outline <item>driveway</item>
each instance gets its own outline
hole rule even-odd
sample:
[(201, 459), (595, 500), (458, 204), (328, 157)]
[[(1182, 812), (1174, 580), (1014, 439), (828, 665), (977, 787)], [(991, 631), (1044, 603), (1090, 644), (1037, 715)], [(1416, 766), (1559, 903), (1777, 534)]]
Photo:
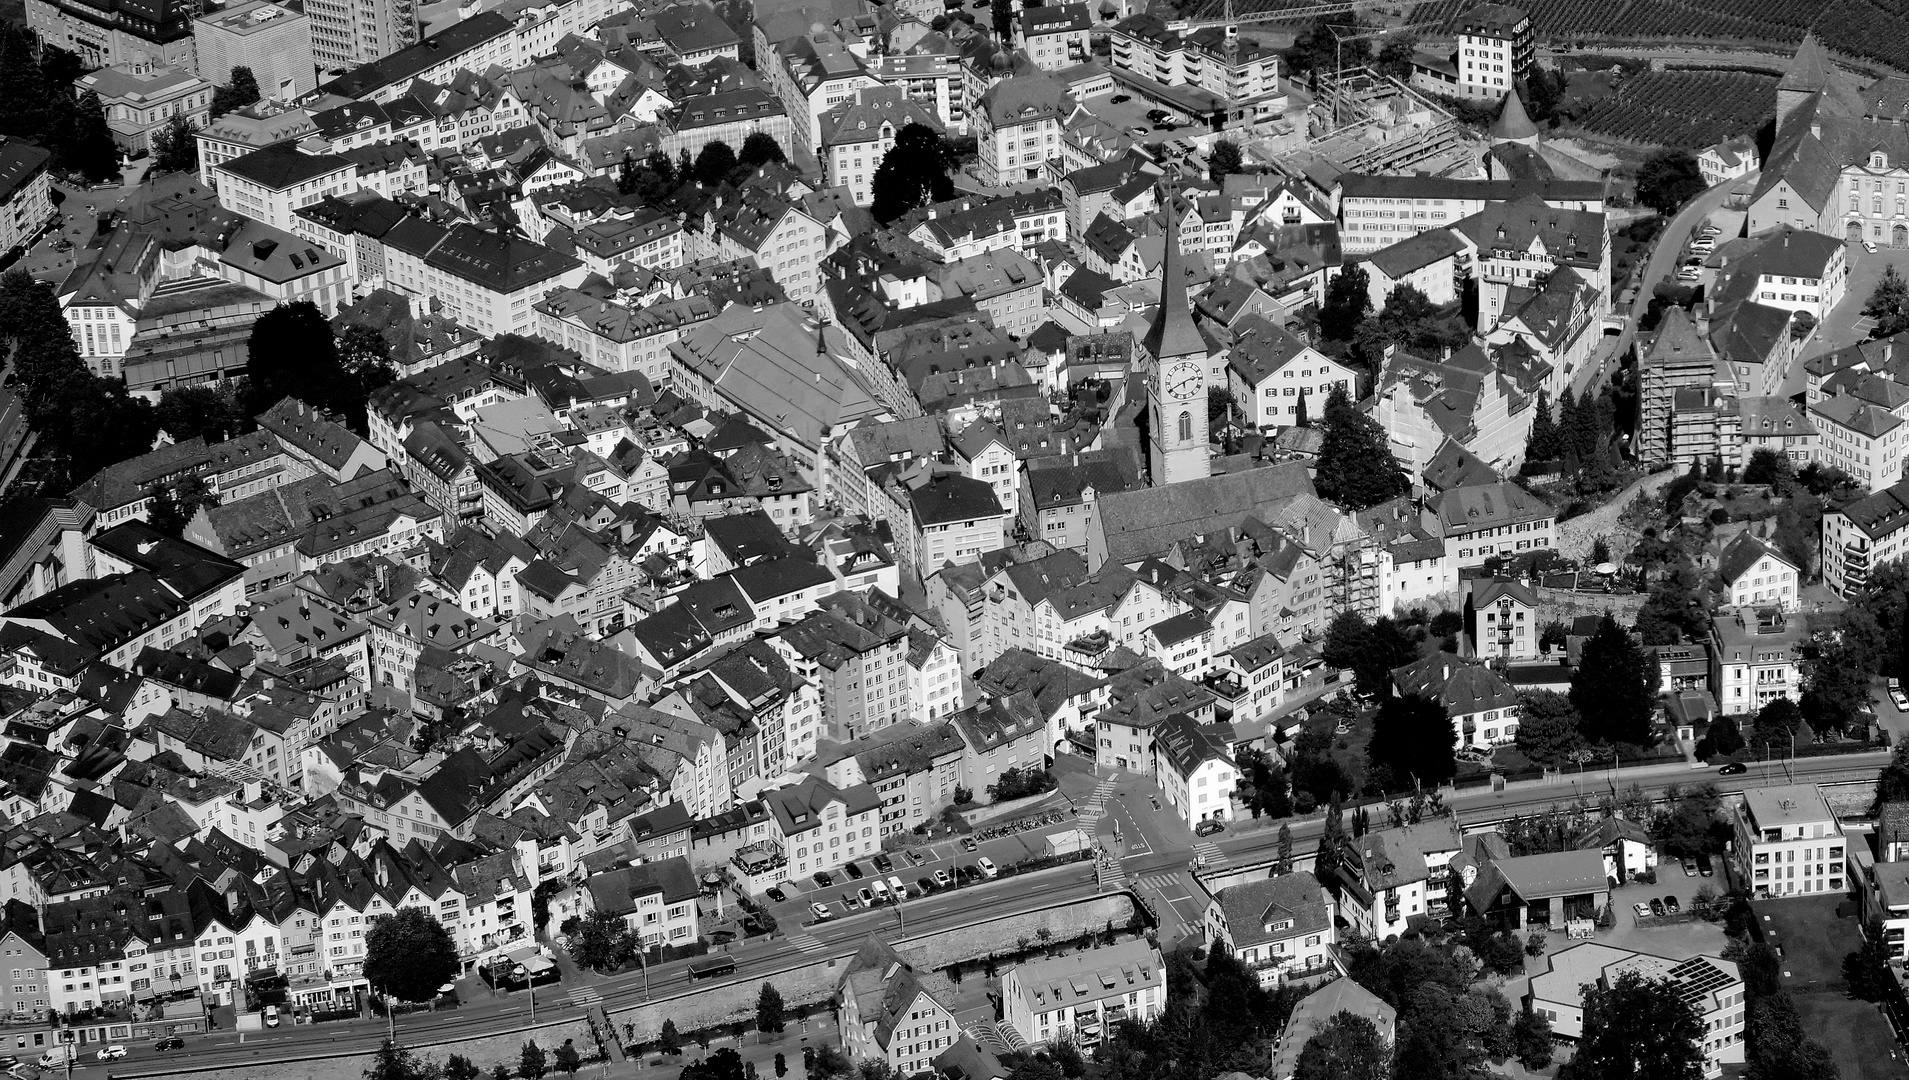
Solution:
[(1613, 369), (1617, 358), (1622, 358), (1635, 340), (1638, 323), (1646, 310), (1653, 290), (1660, 281), (1673, 280), (1679, 258), (1694, 229), (1723, 204), (1730, 189), (1737, 181), (1733, 179), (1706, 190), (1677, 211), (1657, 239), (1646, 262), (1644, 273), (1628, 319), (1614, 347), (1603, 354), (1604, 358), (1588, 389), (1595, 391), (1597, 386)]
[(1823, 321), (1784, 381), (1780, 393), (1787, 396), (1801, 393), (1805, 388), (1804, 362), (1812, 358), (1866, 340), (1874, 322), (1862, 315), (1862, 309), (1888, 268), (1894, 265), (1899, 274), (1909, 269), (1909, 256), (1900, 249), (1881, 248), (1874, 253), (1867, 252), (1861, 244), (1846, 244), (1846, 256), (1850, 270), (1844, 296)]

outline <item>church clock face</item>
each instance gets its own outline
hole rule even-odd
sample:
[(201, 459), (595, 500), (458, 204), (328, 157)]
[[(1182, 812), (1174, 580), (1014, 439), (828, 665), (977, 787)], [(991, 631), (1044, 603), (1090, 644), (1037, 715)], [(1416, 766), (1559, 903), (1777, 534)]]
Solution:
[(1162, 382), (1163, 389), (1170, 398), (1177, 400), (1185, 400), (1195, 397), (1204, 386), (1204, 373), (1198, 364), (1184, 361), (1173, 365), (1166, 370)]

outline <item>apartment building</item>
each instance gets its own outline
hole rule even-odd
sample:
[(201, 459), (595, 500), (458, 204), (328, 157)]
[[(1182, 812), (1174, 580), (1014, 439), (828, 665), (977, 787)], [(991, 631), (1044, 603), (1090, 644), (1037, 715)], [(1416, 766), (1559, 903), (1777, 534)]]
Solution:
[(631, 931), (639, 935), (645, 949), (653, 945), (682, 945), (697, 941), (699, 929), (697, 908), (698, 886), (687, 859), (679, 855), (630, 866), (621, 866), (589, 877), (586, 881), (591, 910), (620, 917)]
[(819, 140), (815, 155), (824, 166), (829, 186), (847, 188), (857, 206), (870, 206), (873, 201), (872, 182), (877, 168), (894, 145), (897, 134), (909, 124), (920, 124), (939, 135), (943, 128), (937, 116), (920, 106), (901, 86), (863, 87), (819, 118)]
[(1719, 575), (1728, 591), (1729, 605), (1733, 607), (1776, 607), (1786, 612), (1796, 612), (1800, 603), (1799, 571), (1782, 552), (1767, 541), (1746, 531), (1740, 535), (1725, 548), (1719, 560)]
[(1375, 251), (1418, 233), (1448, 227), (1462, 219), (1481, 212), (1491, 203), (1509, 201), (1534, 195), (1550, 207), (1603, 213), (1607, 188), (1602, 181), (1458, 179), (1417, 175), (1382, 175), (1355, 173), (1340, 177), (1338, 191), (1341, 241), (1345, 255), (1360, 255)]
[(0, 253), (22, 249), (53, 221), (54, 209), (51, 199), (51, 176), (46, 168), (51, 156), (48, 151), (13, 137), (0, 137)]
[(1045, 71), (1059, 71), (1085, 63), (1091, 58), (1089, 34), (1095, 25), (1089, 6), (1084, 2), (1033, 8), (1023, 8), (1016, 13), (1017, 37), (1023, 49), (1037, 67)]
[(387, 285), (421, 303), (438, 302), (449, 317), (485, 336), (534, 333), (541, 316), (531, 305), (553, 289), (576, 288), (587, 274), (580, 260), (524, 239), (485, 231), (463, 222), (447, 229), (414, 217), (391, 229), (383, 238)]
[(1443, 539), (1447, 554), (1455, 558), (1457, 567), (1481, 566), (1487, 558), (1556, 547), (1556, 513), (1548, 505), (1509, 482), (1455, 488), (1427, 497), (1422, 520), (1426, 528)]
[(1013, 966), (1000, 976), (1003, 1020), (1032, 1048), (1066, 1041), (1086, 1051), (1110, 1036), (1114, 1027), (1123, 1022), (1151, 1023), (1164, 1010), (1166, 989), (1163, 959), (1154, 944), (1142, 938)]
[(290, 143), (278, 143), (221, 162), (212, 169), (220, 206), (289, 233), (297, 227), (294, 211), (332, 196), (343, 196), (357, 189), (357, 166), (349, 159), (329, 154), (309, 154)]
[(940, 476), (908, 492), (915, 545), (915, 564), (930, 574), (947, 562), (964, 563), (1005, 546), (1010, 516), (995, 495), (992, 484), (962, 476)]
[(1744, 986), (1737, 963), (1712, 955), (1698, 955), (1679, 960), (1618, 948), (1596, 942), (1580, 942), (1551, 954), (1546, 961), (1547, 970), (1532, 977), (1523, 1005), (1549, 1022), (1554, 1035), (1574, 1041), (1583, 1035), (1583, 992), (1589, 986), (1608, 987), (1625, 973), (1634, 973), (1647, 980), (1669, 982), (1682, 1000), (1692, 1005), (1702, 1025), (1703, 1076), (1713, 1079), (1722, 1075), (1725, 1064), (1741, 1065), (1745, 1059), (1745, 1020), (1747, 1008)]
[(195, 75), (190, 68), (158, 66), (142, 61), (98, 69), (73, 81), (75, 94), (95, 94), (101, 101), (116, 146), (127, 156), (150, 151), (154, 135), (180, 117), (195, 130), (206, 125), (214, 84)]
[(1345, 364), (1329, 358), (1286, 329), (1258, 315), (1248, 315), (1232, 327), (1235, 339), (1227, 358), (1226, 380), (1248, 423), (1269, 434), (1321, 416), (1330, 393), (1337, 388), (1355, 395), (1358, 384), (1357, 374)]
[(1000, 186), (1043, 177), (1046, 162), (1059, 156), (1064, 123), (1077, 107), (1065, 84), (1040, 72), (1007, 78), (989, 87), (978, 99), (970, 118), (979, 151), (977, 174), (983, 184)]
[(1753, 713), (1780, 697), (1799, 702), (1802, 696), (1802, 651), (1811, 638), (1803, 619), (1772, 606), (1753, 610), (1739, 608), (1713, 617), (1710, 632), (1711, 684), (1718, 706), (1727, 715)]
[(842, 863), (869, 856), (880, 850), (882, 802), (876, 791), (866, 783), (839, 789), (823, 780), (811, 777), (796, 785), (763, 792), (761, 799), (774, 815), (784, 866), (777, 880), (805, 880), (818, 871), (835, 871)]
[(1117, 79), (1122, 72), (1165, 86), (1190, 86), (1219, 98), (1231, 120), (1250, 120), (1281, 115), (1286, 99), (1280, 89), (1278, 52), (1230, 27), (1210, 26), (1184, 33), (1172, 29), (1156, 14), (1135, 14), (1112, 26), (1110, 59)]
[(307, 0), (304, 9), (310, 20), (310, 50), (318, 66), (329, 71), (346, 69), (371, 63), (419, 44), (422, 36), (418, 7), (414, 0)]
[(1225, 949), (1256, 975), (1263, 986), (1274, 987), (1294, 977), (1317, 973), (1329, 966), (1331, 951), (1336, 942), (1335, 903), (1311, 871), (1299, 871), (1229, 886), (1210, 896), (1204, 919), (1205, 938), (1212, 948)]
[(1535, 63), (1534, 31), (1531, 17), (1520, 8), (1498, 3), (1485, 3), (1472, 8), (1459, 16), (1454, 26), (1457, 39), (1456, 62), (1459, 96), (1489, 100), (1500, 100), (1524, 78), (1528, 77)]
[(1844, 597), (1865, 587), (1872, 569), (1909, 555), (1909, 479), (1875, 492), (1851, 504), (1826, 510), (1822, 521), (1821, 569), (1825, 585)]

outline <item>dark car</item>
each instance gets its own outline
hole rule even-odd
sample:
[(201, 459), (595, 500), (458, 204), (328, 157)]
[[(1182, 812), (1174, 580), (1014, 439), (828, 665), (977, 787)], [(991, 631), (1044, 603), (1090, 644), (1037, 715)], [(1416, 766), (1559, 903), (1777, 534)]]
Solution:
[(856, 863), (851, 861), (844, 864), (843, 868), (849, 879), (860, 879), (865, 876), (864, 872)]
[(1747, 772), (1747, 765), (1741, 762), (1731, 762), (1722, 766), (1719, 770), (1719, 776), (1728, 776), (1741, 775)]
[(174, 1036), (160, 1039), (154, 1045), (155, 1051), (165, 1051), (181, 1049), (185, 1046), (182, 1038)]
[(1665, 896), (1663, 899), (1663, 905), (1667, 913), (1674, 915), (1680, 912), (1680, 906), (1679, 902), (1675, 896)]
[(1200, 821), (1194, 830), (1197, 836), (1203, 837), (1213, 835), (1223, 831), (1225, 827), (1222, 821), (1211, 819)]
[(929, 876), (924, 876), (918, 880), (917, 885), (919, 895), (926, 895), (936, 890), (938, 887), (933, 878)]
[(961, 847), (963, 851), (971, 853), (978, 850), (978, 843), (972, 836), (964, 836), (961, 840)]
[(1662, 900), (1653, 897), (1649, 902), (1651, 909), (1653, 915), (1660, 917), (1666, 915), (1666, 909)]
[(1698, 869), (1701, 876), (1706, 877), (1714, 876), (1714, 867), (1711, 859), (1708, 854), (1700, 854), (1697, 858)]
[(878, 853), (873, 856), (872, 862), (877, 871), (885, 874), (893, 871), (893, 863), (886, 853)]
[(1116, 94), (1111, 99), (1111, 104), (1122, 104), (1132, 99), (1129, 95), (1120, 94)]
[(834, 882), (833, 876), (825, 872), (818, 872), (812, 875), (812, 880), (819, 886), (824, 888), (832, 886)]
[(780, 888), (774, 887), (766, 889), (765, 894), (770, 901), (780, 903), (786, 901), (787, 895)]

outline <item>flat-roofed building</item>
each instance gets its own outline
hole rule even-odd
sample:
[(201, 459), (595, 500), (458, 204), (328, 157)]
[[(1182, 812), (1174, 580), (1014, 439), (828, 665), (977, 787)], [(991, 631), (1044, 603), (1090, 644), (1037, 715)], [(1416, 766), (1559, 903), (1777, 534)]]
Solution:
[(304, 12), (264, 0), (251, 0), (194, 20), (200, 72), (210, 82), (225, 85), (233, 68), (243, 66), (252, 71), (263, 98), (290, 103), (316, 86), (311, 20)]

